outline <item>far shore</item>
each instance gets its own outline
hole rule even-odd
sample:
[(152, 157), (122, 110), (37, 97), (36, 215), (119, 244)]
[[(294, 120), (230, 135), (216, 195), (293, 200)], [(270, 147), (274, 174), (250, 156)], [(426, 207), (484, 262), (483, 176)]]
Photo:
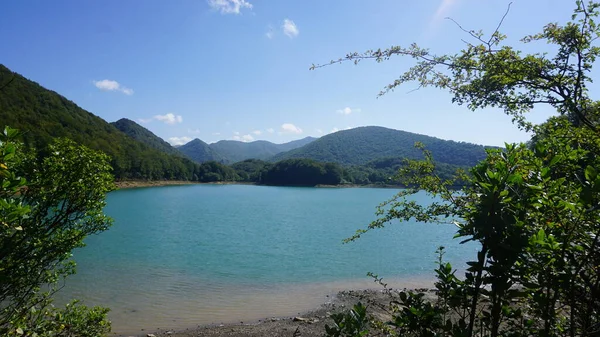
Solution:
[[(128, 189), (133, 188), (154, 187), (169, 186), (192, 185), (245, 185), (268, 186), (288, 186), (286, 185), (263, 185), (251, 182), (230, 181), (210, 182), (200, 182), (177, 180), (123, 180), (114, 182), (118, 189)], [(369, 184), (365, 185), (353, 184), (342, 184), (340, 185), (323, 185), (309, 186), (307, 187), (326, 188), (394, 188), (399, 189), (403, 187), (392, 185), (383, 185)]]
[(192, 185), (203, 185), (208, 184), (215, 185), (256, 185), (255, 183), (247, 182), (233, 182), (229, 181), (217, 182), (208, 182), (210, 183), (202, 182), (187, 181), (175, 180), (155, 180), (151, 181), (147, 180), (124, 180), (122, 181), (115, 181), (115, 185), (117, 186), (117, 189), (128, 189), (132, 188), (153, 187), (169, 186)]

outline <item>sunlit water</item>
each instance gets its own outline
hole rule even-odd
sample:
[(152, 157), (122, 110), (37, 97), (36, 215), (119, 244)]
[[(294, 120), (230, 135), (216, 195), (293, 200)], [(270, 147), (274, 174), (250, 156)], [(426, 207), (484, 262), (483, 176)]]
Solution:
[[(447, 246), (446, 258), (460, 269), (475, 247), (461, 245), (451, 239), (456, 229), (453, 225), (439, 225), (410, 223), (396, 224), (372, 232), (355, 242), (343, 245), (342, 240), (375, 219), (375, 207), (398, 192), (392, 189), (346, 188), (342, 189), (245, 186), (241, 185), (191, 185), (182, 186), (120, 190), (109, 194), (106, 213), (115, 219), (114, 226), (107, 232), (88, 238), (86, 247), (75, 252), (79, 273), (69, 278), (59, 298), (82, 298), (85, 304), (110, 306), (114, 332), (120, 333), (139, 333), (143, 327), (147, 330), (192, 327), (201, 324), (258, 320), (265, 317), (291, 315), (314, 308), (328, 300), (327, 296), (342, 289), (376, 287), (366, 274), (369, 270), (400, 286), (414, 287), (432, 284), (436, 248), (441, 245)], [(429, 199), (424, 195), (418, 195), (417, 200), (425, 204)]]

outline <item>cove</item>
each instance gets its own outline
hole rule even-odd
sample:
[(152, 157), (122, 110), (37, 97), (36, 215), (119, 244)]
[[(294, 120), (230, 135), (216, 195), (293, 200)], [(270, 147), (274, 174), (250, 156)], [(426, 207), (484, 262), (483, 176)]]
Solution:
[[(138, 333), (143, 329), (192, 327), (196, 325), (256, 320), (267, 317), (293, 315), (313, 308), (326, 301), (327, 297), (342, 289), (376, 287), (366, 273), (373, 272), (400, 286), (415, 287), (432, 283), (436, 257), (435, 250), (440, 245), (447, 247), (446, 259), (459, 270), (476, 249), (474, 245), (460, 245), (452, 237), (457, 229), (452, 225), (419, 224), (415, 222), (390, 225), (383, 229), (370, 232), (356, 242), (343, 244), (342, 240), (375, 219), (376, 206), (398, 192), (393, 189), (358, 188), (306, 188), (235, 185), (189, 185), (119, 190), (108, 194), (106, 213), (114, 219), (114, 225), (108, 231), (86, 239), (87, 246), (74, 252), (78, 273), (67, 279), (64, 289), (59, 294), (60, 299), (78, 298), (88, 305), (110, 306), (114, 332), (123, 334)], [(417, 194), (415, 199), (423, 204), (431, 201), (425, 194)]]

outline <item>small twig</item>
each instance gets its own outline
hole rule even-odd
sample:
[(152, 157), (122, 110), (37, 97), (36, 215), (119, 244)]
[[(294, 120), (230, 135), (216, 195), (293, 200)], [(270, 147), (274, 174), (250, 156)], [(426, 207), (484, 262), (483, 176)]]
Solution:
[(452, 21), (456, 26), (464, 32), (483, 43), (485, 43), (489, 45), (489, 43), (486, 43), (483, 39), (482, 41), (481, 37), (476, 34), (475, 34), (473, 30), (468, 30), (464, 28), (456, 21), (450, 17), (447, 17), (444, 19)]
[(488, 44), (489, 46), (492, 40), (496, 35), (501, 27), (505, 19), (509, 13), (512, 3), (511, 1), (508, 5), (507, 9), (500, 21), (497, 27), (494, 32), (491, 36), (489, 42), (488, 40)]

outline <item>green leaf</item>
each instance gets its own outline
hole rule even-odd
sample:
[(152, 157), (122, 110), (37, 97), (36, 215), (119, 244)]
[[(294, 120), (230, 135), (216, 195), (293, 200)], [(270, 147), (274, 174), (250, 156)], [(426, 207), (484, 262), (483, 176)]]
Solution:
[(588, 165), (585, 170), (585, 176), (587, 181), (593, 181), (596, 179), (597, 175), (597, 171), (590, 165)]

